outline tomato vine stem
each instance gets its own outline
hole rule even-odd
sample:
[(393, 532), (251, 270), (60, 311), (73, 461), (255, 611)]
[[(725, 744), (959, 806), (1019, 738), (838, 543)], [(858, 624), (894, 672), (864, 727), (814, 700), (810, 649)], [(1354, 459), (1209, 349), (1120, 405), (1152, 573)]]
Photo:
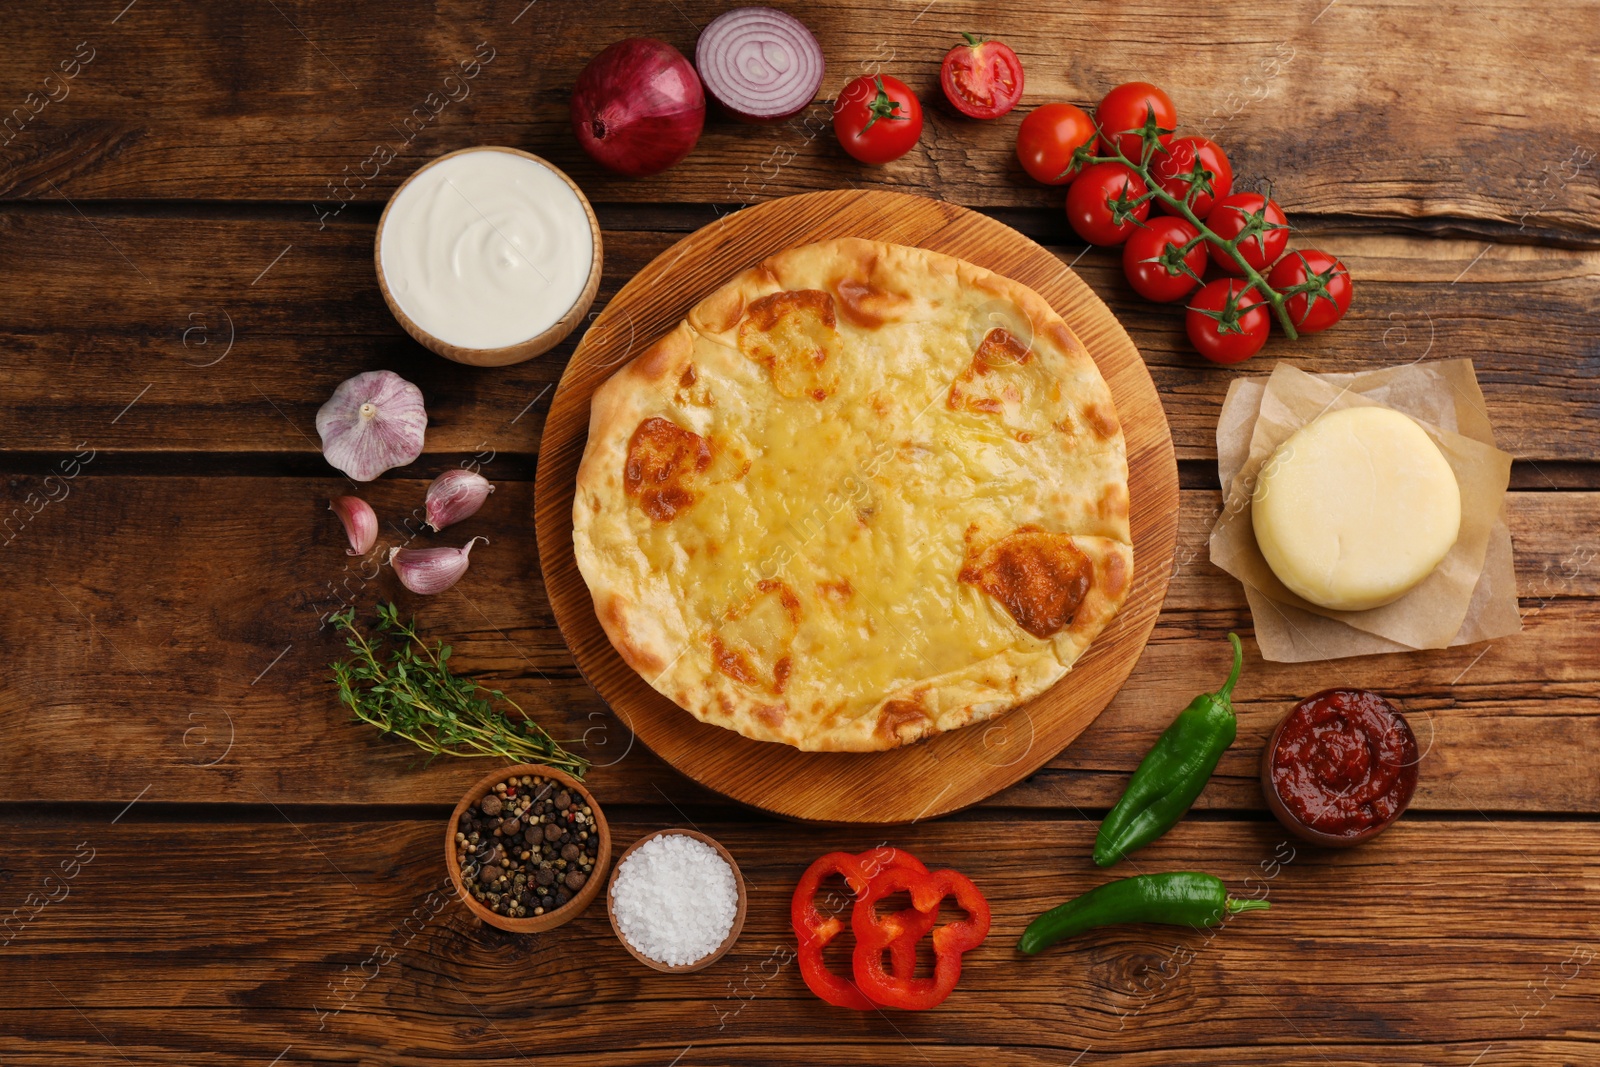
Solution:
[(1308, 291), (1308, 285), (1295, 286), (1282, 292), (1274, 290), (1263, 275), (1252, 266), (1238, 249), (1241, 238), (1254, 237), (1254, 233), (1247, 231), (1231, 239), (1221, 237), (1193, 212), (1190, 200), (1198, 191), (1193, 183), (1183, 199), (1172, 196), (1152, 176), (1151, 167), (1157, 157), (1166, 151), (1159, 143), (1159, 131), (1152, 125), (1154, 113), (1147, 113), (1147, 125), (1141, 132), (1141, 161), (1135, 162), (1124, 154), (1118, 137), (1107, 138), (1096, 117), (1093, 121), (1101, 143), (1110, 145), (1115, 155), (1099, 155), (1088, 152), (1086, 144), (1075, 151), (1073, 166), (1077, 168), (1100, 163), (1118, 163), (1132, 170), (1146, 185), (1146, 193), (1134, 202), (1158, 201), (1195, 227), (1199, 236), (1184, 246), (1185, 252), (1202, 240), (1222, 249), (1241, 270), (1244, 280), (1269, 304), (1285, 335), (1292, 341), (1299, 336), (1285, 305), (1289, 296)]

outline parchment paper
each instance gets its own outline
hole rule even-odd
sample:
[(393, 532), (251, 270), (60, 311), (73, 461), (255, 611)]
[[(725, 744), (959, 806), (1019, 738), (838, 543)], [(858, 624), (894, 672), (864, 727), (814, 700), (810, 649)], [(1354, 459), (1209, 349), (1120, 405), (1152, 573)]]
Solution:
[[(1494, 447), (1492, 430), (1470, 360), (1449, 360), (1356, 374), (1311, 375), (1281, 362), (1267, 379), (1235, 379), (1224, 402), (1217, 433), (1220, 480), (1225, 488), (1223, 511), (1211, 536), (1211, 561), (1244, 583), (1263, 657), (1271, 661), (1296, 662), (1469, 644), (1517, 632), (1522, 627), (1516, 596), (1511, 540), (1503, 513), (1512, 457)], [(1441, 450), (1456, 475), (1462, 493), (1462, 527), (1458, 541), (1434, 573), (1395, 603), (1363, 612), (1335, 612), (1303, 601), (1282, 586), (1258, 550), (1252, 526), (1250, 500), (1260, 469), (1284, 440), (1325, 411), (1362, 405), (1389, 407), (1416, 418)]]

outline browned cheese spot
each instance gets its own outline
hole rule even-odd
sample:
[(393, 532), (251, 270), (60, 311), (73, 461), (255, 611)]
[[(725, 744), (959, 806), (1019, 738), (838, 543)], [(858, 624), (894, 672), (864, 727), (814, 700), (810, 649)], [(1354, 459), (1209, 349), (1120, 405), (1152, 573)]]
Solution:
[(1091, 432), (1101, 441), (1110, 440), (1122, 431), (1115, 411), (1097, 404), (1091, 403), (1084, 408), (1084, 418)]
[[(900, 736), (902, 728), (909, 726), (924, 727), (931, 724), (931, 718), (920, 702), (910, 700), (895, 699), (886, 702), (880, 712), (874, 728), (876, 734), (883, 739), (897, 744), (902, 742)], [(923, 732), (920, 728), (913, 736)]]
[(1103, 591), (1107, 597), (1116, 600), (1122, 596), (1130, 578), (1130, 570), (1127, 559), (1121, 553), (1112, 553), (1106, 558), (1102, 584)]
[(695, 384), (697, 377), (697, 373), (694, 364), (690, 363), (686, 365), (679, 379), (680, 386), (687, 388)]
[[(890, 322), (902, 318), (909, 301), (905, 296), (880, 287), (866, 278), (846, 277), (838, 281), (834, 288), (838, 295), (840, 308), (845, 318), (853, 324), (864, 329), (877, 329)], [(869, 275), (877, 268), (876, 258), (863, 265)]]
[(842, 577), (838, 579), (819, 582), (816, 587), (818, 597), (822, 599), (831, 599), (841, 603), (847, 602), (854, 594), (853, 587), (847, 578)]
[(747, 686), (762, 688), (781, 695), (790, 680), (794, 664), (790, 648), (803, 613), (803, 607), (793, 589), (782, 579), (772, 578), (758, 581), (751, 595), (742, 603), (727, 609), (721, 626), (709, 638), (713, 665), (719, 672)]
[(748, 656), (741, 650), (729, 649), (717, 635), (713, 634), (710, 639), (713, 663), (718, 671), (743, 684), (753, 686), (759, 684), (760, 680)]
[(832, 358), (838, 346), (837, 320), (834, 298), (822, 290), (794, 290), (775, 293), (750, 303), (738, 331), (738, 344), (742, 353), (767, 369), (778, 392), (785, 397), (823, 400), (833, 393), (837, 383), (837, 360)]
[(975, 555), (971, 551), (958, 579), (975, 586), (1002, 604), (1020, 627), (1037, 638), (1046, 639), (1068, 626), (1089, 590), (1094, 567), (1089, 559), (1072, 541), (1070, 535), (1047, 532), (1037, 527), (1023, 526)]
[(1103, 519), (1109, 522), (1125, 520), (1129, 513), (1129, 496), (1125, 486), (1116, 482), (1107, 485), (1097, 502), (1097, 513)]
[(1026, 365), (1033, 357), (1032, 349), (1001, 326), (988, 331), (976, 350), (971, 366), (952, 382), (947, 399), (949, 409), (999, 414), (1003, 409), (1005, 400), (1021, 400), (1021, 394), (1015, 383), (989, 377), (998, 370)]
[(691, 486), (695, 476), (705, 471), (712, 461), (712, 448), (708, 440), (662, 417), (654, 416), (642, 421), (630, 439), (624, 470), (625, 494), (638, 500), (643, 511), (656, 523), (669, 522), (696, 501), (697, 495)]
[(1082, 347), (1080, 342), (1067, 326), (1062, 322), (1053, 320), (1047, 322), (1044, 327), (1044, 332), (1056, 345), (1061, 351), (1071, 354), (1081, 351)]

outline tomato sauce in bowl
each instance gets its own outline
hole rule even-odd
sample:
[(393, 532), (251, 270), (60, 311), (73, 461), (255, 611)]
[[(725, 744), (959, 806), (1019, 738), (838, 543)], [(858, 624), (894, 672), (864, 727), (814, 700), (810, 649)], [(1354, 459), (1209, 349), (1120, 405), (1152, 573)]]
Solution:
[(1400, 712), (1382, 695), (1360, 689), (1334, 688), (1310, 696), (1295, 706), (1278, 726), (1264, 751), (1261, 774), (1264, 793), (1270, 808), (1285, 826), (1306, 840), (1333, 846), (1350, 846), (1371, 838), (1394, 822), (1409, 804), (1418, 780), (1418, 748), (1414, 734)]

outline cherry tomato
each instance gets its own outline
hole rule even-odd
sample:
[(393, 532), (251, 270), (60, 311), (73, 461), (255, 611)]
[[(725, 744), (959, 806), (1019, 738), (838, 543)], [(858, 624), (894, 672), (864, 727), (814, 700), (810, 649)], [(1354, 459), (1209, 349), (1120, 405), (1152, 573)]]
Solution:
[(1204, 285), (1187, 305), (1186, 331), (1195, 349), (1208, 360), (1223, 364), (1237, 363), (1249, 358), (1261, 349), (1270, 331), (1271, 311), (1256, 290), (1236, 278), (1219, 278)]
[(1300, 333), (1320, 332), (1337, 323), (1349, 309), (1353, 293), (1349, 272), (1342, 262), (1318, 250), (1296, 250), (1280, 260), (1268, 276), (1268, 284), (1280, 293), (1289, 288), (1312, 283), (1313, 287), (1305, 292), (1289, 296), (1285, 302), (1285, 310)]
[(871, 164), (882, 164), (901, 157), (915, 145), (923, 129), (922, 110), (918, 99), (904, 83), (887, 75), (864, 75), (847, 84), (835, 104), (833, 116), (834, 129), (842, 147), (857, 160)]
[[(1288, 241), (1287, 218), (1277, 203), (1256, 193), (1235, 193), (1217, 201), (1207, 219), (1209, 227), (1224, 240), (1231, 240), (1251, 227), (1255, 234), (1238, 243), (1237, 249), (1255, 271), (1265, 271), (1283, 255)], [(1236, 275), (1244, 274), (1239, 266), (1220, 246), (1210, 245), (1210, 253), (1213, 261), (1226, 272)]]
[(961, 113), (976, 119), (993, 119), (1008, 113), (1022, 97), (1024, 82), (1023, 68), (1015, 52), (1006, 44), (964, 33), (966, 43), (955, 46), (945, 56), (941, 66), (940, 81), (946, 98)]
[[(1176, 199), (1184, 200), (1192, 189), (1198, 189), (1189, 205), (1196, 217), (1206, 220), (1217, 201), (1229, 196), (1232, 189), (1233, 175), (1230, 163), (1221, 148), (1209, 139), (1197, 135), (1173, 139), (1168, 146), (1169, 154), (1156, 158), (1151, 167), (1152, 175), (1163, 190)], [(1165, 212), (1166, 207), (1158, 202), (1157, 207)]]
[(1123, 154), (1131, 161), (1140, 162), (1143, 149), (1142, 131), (1153, 122), (1161, 145), (1167, 145), (1176, 126), (1176, 109), (1170, 97), (1160, 88), (1145, 82), (1129, 82), (1113, 88), (1101, 101), (1096, 110), (1096, 116), (1101, 132), (1102, 154), (1115, 154), (1113, 140), (1120, 144)]
[(1208, 260), (1204, 241), (1184, 252), (1179, 251), (1200, 235), (1198, 229), (1186, 220), (1173, 217), (1157, 217), (1132, 233), (1123, 249), (1123, 270), (1131, 286), (1148, 300), (1165, 303), (1182, 299), (1201, 283)]
[(1048, 185), (1069, 184), (1083, 167), (1074, 165), (1073, 155), (1077, 149), (1094, 141), (1096, 132), (1093, 122), (1083, 110), (1069, 103), (1050, 103), (1036, 108), (1024, 118), (1018, 131), (1017, 156), (1025, 171), (1035, 180)]
[(1121, 244), (1149, 215), (1149, 202), (1141, 199), (1147, 192), (1147, 186), (1134, 170), (1120, 163), (1099, 163), (1085, 168), (1067, 191), (1066, 212), (1070, 223), (1079, 236), (1090, 243), (1109, 246)]

